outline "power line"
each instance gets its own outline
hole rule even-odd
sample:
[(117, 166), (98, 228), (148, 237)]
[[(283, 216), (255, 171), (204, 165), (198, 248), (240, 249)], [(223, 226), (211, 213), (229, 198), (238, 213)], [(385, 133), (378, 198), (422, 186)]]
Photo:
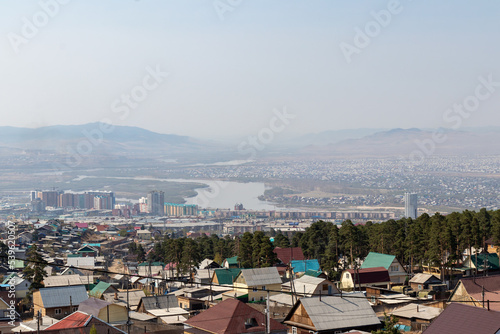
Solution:
[[(205, 286), (220, 287), (245, 290), (252, 290), (252, 292), (266, 292), (266, 291), (290, 295), (294, 294), (298, 296), (309, 297), (325, 297), (332, 296), (344, 298), (350, 298), (367, 299), (367, 296), (356, 296), (346, 292), (336, 293), (332, 295), (327, 295), (319, 293), (302, 294), (279, 290), (266, 289), (250, 287), (235, 286), (234, 284), (220, 284), (196, 282), (194, 284)], [(13, 258), (16, 260), (26, 261), (24, 262), (42, 264), (47, 266), (69, 268), (96, 272), (111, 275), (109, 274), (118, 275), (123, 275), (131, 277), (137, 277), (140, 279), (147, 279), (161, 281), (167, 283), (169, 282), (186, 283), (185, 280), (173, 278), (162, 278), (139, 275), (134, 275), (101, 269), (92, 269), (81, 267), (77, 267), (70, 265), (61, 265), (49, 263), (46, 261), (36, 261), (18, 258)], [(404, 300), (410, 302), (412, 297), (405, 296), (390, 298), (392, 297), (382, 297), (376, 296), (376, 299), (381, 300)], [(447, 301), (451, 303), (478, 303), (478, 301), (471, 300), (473, 301)], [(490, 300), (490, 303), (500, 302), (500, 300)], [(0, 258), (10, 258), (6, 255), (0, 255)]]

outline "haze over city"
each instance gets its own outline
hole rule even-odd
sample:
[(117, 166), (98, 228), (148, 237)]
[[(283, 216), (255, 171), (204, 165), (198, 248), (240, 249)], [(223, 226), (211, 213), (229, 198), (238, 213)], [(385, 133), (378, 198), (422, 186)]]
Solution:
[[(500, 47), (495, 41), (500, 29), (498, 22), (500, 4), (493, 2), (443, 1), (355, 1), (235, 1), (232, 6), (223, 1), (91, 1), (63, 2), (45, 19), (42, 6), (36, 1), (4, 2), (0, 17), (2, 60), (0, 67), (0, 105), (3, 125), (22, 127), (91, 123), (104, 120), (117, 125), (137, 126), (157, 132), (205, 138), (221, 138), (253, 134), (269, 124), (274, 109), (285, 108), (296, 117), (282, 133), (282, 137), (330, 130), (364, 128), (435, 128), (456, 126), (456, 120), (445, 121), (444, 112), (473, 93), (482, 76), (500, 82), (498, 63)], [(496, 109), (500, 94), (494, 93), (460, 122), (460, 127), (500, 125), (500, 116)], [(128, 106), (122, 99), (154, 72), (145, 97), (136, 91), (137, 101), (133, 97)]]

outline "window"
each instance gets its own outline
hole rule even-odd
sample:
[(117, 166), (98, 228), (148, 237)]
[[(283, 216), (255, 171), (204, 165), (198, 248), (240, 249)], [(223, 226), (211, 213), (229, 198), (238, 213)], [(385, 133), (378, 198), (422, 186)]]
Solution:
[(399, 271), (399, 266), (395, 265), (393, 266), (391, 266), (390, 269), (392, 271)]
[(260, 296), (260, 301), (264, 301), (264, 297), (262, 296)]
[(249, 328), (258, 326), (258, 324), (255, 318), (250, 318), (245, 320), (245, 328), (247, 329)]
[(297, 334), (297, 328), (294, 326), (292, 326), (292, 334)]
[(348, 278), (350, 278), (350, 274), (348, 273), (346, 273), (345, 277)]
[(328, 289), (328, 284), (323, 284), (322, 289), (323, 291), (327, 291)]
[(55, 314), (57, 315), (62, 314), (62, 310), (59, 308), (57, 309), (55, 309)]
[(262, 291), (266, 291), (266, 286), (262, 286)]
[(73, 307), (72, 311), (74, 312), (78, 311), (78, 307)]
[(418, 289), (421, 290), (422, 290), (422, 285), (418, 285)]
[(253, 287), (252, 291), (253, 289), (253, 292), (257, 292), (258, 290), (258, 288), (257, 287)]

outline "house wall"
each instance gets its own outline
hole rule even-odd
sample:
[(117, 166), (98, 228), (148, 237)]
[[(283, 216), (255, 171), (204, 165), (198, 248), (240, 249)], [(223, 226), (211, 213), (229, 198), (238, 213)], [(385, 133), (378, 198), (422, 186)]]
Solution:
[(114, 323), (114, 322), (118, 322), (127, 321), (128, 317), (127, 316), (127, 309), (124, 307), (118, 305), (112, 304), (108, 306), (109, 308), (109, 320), (107, 316), (108, 314), (107, 308), (104, 308), (100, 310), (98, 318), (104, 321)]
[[(248, 301), (265, 301), (267, 297), (267, 290), (270, 290), (269, 295), (274, 295), (278, 294), (281, 289), (281, 283), (274, 284), (261, 286), (261, 285), (253, 287), (249, 287), (243, 282), (238, 278), (234, 283), (234, 290), (241, 293), (248, 294)], [(258, 291), (254, 291), (254, 287), (256, 290)]]
[(310, 318), (302, 304), (300, 304), (295, 311), (290, 319), (291, 322), (302, 324), (312, 327), (314, 327), (313, 323)]
[(353, 281), (352, 276), (349, 272), (345, 271), (342, 275), (341, 280), (341, 286), (340, 284), (341, 289), (345, 290), (352, 289), (354, 288), (354, 284)]
[(70, 307), (69, 306), (65, 307), (61, 307), (47, 308), (42, 309), (42, 316), (46, 315), (52, 317), (56, 319), (61, 319), (78, 310), (78, 305)]
[(403, 284), (405, 281), (407, 275), (403, 267), (396, 258), (395, 258), (391, 264), (388, 269), (389, 275), (391, 279), (391, 283), (398, 284)]

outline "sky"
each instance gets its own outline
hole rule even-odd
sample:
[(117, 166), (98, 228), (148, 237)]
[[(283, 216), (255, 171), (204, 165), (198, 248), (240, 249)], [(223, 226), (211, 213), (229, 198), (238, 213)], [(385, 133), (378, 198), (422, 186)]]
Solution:
[[(298, 135), (333, 130), (363, 128), (432, 128), (443, 127), (500, 126), (500, 51), (500, 1), (426, 0), (355, 1), (349, 0), (105, 0), (0, 0), (0, 126), (39, 127), (50, 125), (81, 124), (102, 121), (120, 125), (138, 126), (155, 132), (210, 138), (256, 134), (265, 129), (284, 135)], [(468, 104), (470, 111), (448, 110), (454, 105)]]

